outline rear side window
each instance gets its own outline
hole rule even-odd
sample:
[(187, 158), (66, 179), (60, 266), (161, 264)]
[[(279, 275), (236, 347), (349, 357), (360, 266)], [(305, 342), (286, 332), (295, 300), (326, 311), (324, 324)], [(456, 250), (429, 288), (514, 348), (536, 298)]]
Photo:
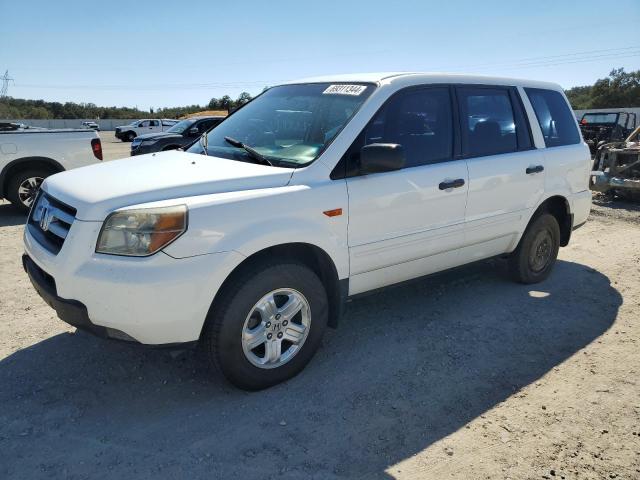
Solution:
[(435, 87), (405, 92), (393, 97), (376, 115), (365, 130), (365, 144), (378, 143), (393, 143), (402, 145), (405, 153), (405, 167), (411, 167), (439, 162), (452, 158), (453, 136), (453, 126), (450, 94), (448, 87)]
[(518, 151), (518, 146), (515, 117), (510, 96), (509, 90), (505, 88), (461, 87), (458, 91), (462, 128), (463, 148), (467, 156), (474, 157), (513, 152)]
[(560, 92), (552, 90), (531, 88), (525, 88), (525, 91), (533, 107), (544, 138), (546, 147), (554, 147), (566, 145), (578, 144), (581, 140), (574, 116), (562, 94)]

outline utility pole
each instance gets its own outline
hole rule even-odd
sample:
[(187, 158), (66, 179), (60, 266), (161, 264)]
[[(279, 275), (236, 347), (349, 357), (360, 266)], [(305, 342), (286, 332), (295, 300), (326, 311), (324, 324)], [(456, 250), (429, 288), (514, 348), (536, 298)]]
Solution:
[(14, 80), (15, 79), (9, 77), (8, 70), (6, 70), (4, 76), (0, 78), (2, 81), (2, 86), (0, 90), (0, 98), (2, 98), (6, 97), (8, 89), (9, 83), (9, 82)]

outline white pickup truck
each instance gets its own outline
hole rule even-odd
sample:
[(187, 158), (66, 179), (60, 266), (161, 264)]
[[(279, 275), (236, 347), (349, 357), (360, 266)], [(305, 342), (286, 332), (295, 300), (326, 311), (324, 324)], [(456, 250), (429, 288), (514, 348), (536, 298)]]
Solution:
[(95, 131), (86, 129), (46, 130), (20, 128), (16, 123), (13, 127), (0, 130), (0, 198), (5, 198), (22, 210), (27, 211), (30, 207), (41, 184), (46, 177), (58, 172), (92, 164), (102, 159), (102, 149), (100, 139)]
[(116, 137), (121, 140), (130, 142), (139, 135), (161, 132), (167, 130), (176, 124), (179, 120), (167, 119), (144, 119), (140, 120), (137, 120), (127, 125), (116, 127), (115, 132)]

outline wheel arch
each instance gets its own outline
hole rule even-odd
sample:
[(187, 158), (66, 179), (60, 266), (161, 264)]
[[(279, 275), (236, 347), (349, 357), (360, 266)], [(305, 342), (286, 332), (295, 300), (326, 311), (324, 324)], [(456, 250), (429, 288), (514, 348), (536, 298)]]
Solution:
[[(336, 329), (340, 317), (343, 311), (348, 291), (348, 278), (340, 281), (335, 263), (327, 252), (318, 246), (309, 243), (299, 242), (293, 242), (274, 245), (255, 252), (244, 259), (236, 266), (226, 278), (216, 293), (210, 307), (210, 312), (215, 307), (227, 290), (229, 285), (238, 275), (242, 275), (246, 270), (266, 262), (271, 262), (275, 259), (290, 260), (295, 260), (307, 266), (318, 275), (326, 289), (328, 300), (329, 318), (328, 325)], [(206, 328), (203, 324), (202, 332)]]
[(564, 247), (568, 245), (571, 235), (573, 224), (573, 217), (568, 199), (562, 195), (556, 194), (547, 198), (540, 204), (531, 217), (527, 225), (527, 227), (540, 215), (545, 212), (554, 216), (558, 222), (560, 229), (560, 245)]
[(36, 156), (26, 157), (13, 160), (4, 167), (0, 173), (0, 198), (5, 198), (7, 191), (7, 187), (10, 180), (18, 172), (33, 168), (44, 168), (52, 171), (52, 173), (57, 173), (65, 170), (63, 166), (58, 162), (48, 157)]

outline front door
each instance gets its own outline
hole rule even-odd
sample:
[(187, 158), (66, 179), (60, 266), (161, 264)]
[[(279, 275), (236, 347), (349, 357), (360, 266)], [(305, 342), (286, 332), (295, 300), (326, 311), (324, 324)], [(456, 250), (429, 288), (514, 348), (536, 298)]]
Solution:
[(357, 163), (359, 148), (365, 144), (378, 143), (402, 144), (406, 156), (405, 168), (397, 171), (364, 175), (356, 173), (347, 180), (349, 203), (348, 239), (350, 259), (350, 294), (358, 293), (441, 270), (457, 264), (457, 250), (464, 244), (464, 220), (468, 181), (466, 160), (454, 160), (454, 135), (451, 88), (438, 86), (407, 90), (394, 95), (376, 115), (351, 149), (354, 154), (350, 160)]

